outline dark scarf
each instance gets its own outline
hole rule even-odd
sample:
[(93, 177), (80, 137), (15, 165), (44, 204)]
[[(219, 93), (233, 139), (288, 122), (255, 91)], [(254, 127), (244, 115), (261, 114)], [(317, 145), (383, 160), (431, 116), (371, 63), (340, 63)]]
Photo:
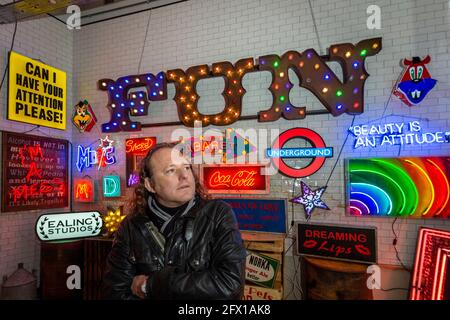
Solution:
[(173, 227), (174, 223), (177, 218), (182, 216), (189, 212), (193, 208), (196, 203), (196, 196), (189, 201), (182, 205), (178, 207), (172, 208), (164, 206), (157, 201), (153, 196), (149, 196), (148, 201), (148, 205), (151, 213), (150, 217), (155, 225), (166, 238), (170, 233)]

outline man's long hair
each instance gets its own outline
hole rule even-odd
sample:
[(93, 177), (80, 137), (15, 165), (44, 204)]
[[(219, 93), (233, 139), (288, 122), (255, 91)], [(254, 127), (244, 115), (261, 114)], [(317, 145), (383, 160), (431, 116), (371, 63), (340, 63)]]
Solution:
[[(135, 190), (135, 193), (132, 205), (132, 215), (145, 215), (148, 210), (148, 197), (153, 196), (155, 195), (146, 189), (144, 184), (147, 177), (152, 181), (153, 175), (151, 164), (150, 161), (153, 156), (158, 150), (166, 148), (172, 149), (176, 148), (179, 144), (179, 142), (165, 142), (157, 144), (150, 150), (142, 161), (141, 161), (139, 173), (139, 183)], [(193, 173), (195, 184), (195, 192), (201, 199), (205, 200), (210, 198), (205, 191), (196, 173), (193, 169), (191, 164), (192, 175)]]

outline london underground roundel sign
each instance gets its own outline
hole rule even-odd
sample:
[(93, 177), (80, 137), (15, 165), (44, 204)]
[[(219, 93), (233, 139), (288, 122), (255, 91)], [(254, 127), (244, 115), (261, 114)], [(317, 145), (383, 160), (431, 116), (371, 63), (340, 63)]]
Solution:
[[(299, 178), (309, 176), (318, 171), (323, 165), (326, 159), (333, 156), (333, 148), (330, 147), (326, 147), (324, 140), (319, 134), (312, 130), (307, 128), (294, 128), (283, 132), (275, 141), (272, 147), (266, 150), (266, 156), (272, 159), (272, 162), (279, 171), (280, 173), (293, 178)], [(283, 159), (294, 159), (297, 158), (310, 158), (314, 159), (305, 167), (301, 168), (294, 168), (288, 165)], [(288, 141), (298, 138), (306, 140), (312, 145), (312, 147), (300, 148), (282, 148)]]

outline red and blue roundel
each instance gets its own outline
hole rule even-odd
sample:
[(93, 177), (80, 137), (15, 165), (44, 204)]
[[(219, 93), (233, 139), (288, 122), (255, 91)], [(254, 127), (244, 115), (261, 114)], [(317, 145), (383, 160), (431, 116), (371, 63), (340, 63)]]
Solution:
[(432, 79), (425, 65), (429, 63), (431, 60), (430, 56), (426, 56), (422, 61), (420, 57), (413, 57), (412, 61), (404, 58), (403, 63), (406, 67), (401, 80), (396, 87), (394, 91), (394, 94), (409, 106), (416, 105), (421, 102), (436, 84), (437, 80)]

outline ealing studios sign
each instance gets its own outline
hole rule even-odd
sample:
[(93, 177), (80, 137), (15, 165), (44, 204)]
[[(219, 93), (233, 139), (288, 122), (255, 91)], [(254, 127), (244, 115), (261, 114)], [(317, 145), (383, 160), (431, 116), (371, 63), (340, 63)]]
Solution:
[(72, 212), (74, 213), (69, 213), (47, 214), (41, 215), (37, 221), (35, 229), (38, 237), (41, 241), (49, 241), (84, 238), (96, 236), (100, 234), (102, 227), (102, 220), (99, 212)]

